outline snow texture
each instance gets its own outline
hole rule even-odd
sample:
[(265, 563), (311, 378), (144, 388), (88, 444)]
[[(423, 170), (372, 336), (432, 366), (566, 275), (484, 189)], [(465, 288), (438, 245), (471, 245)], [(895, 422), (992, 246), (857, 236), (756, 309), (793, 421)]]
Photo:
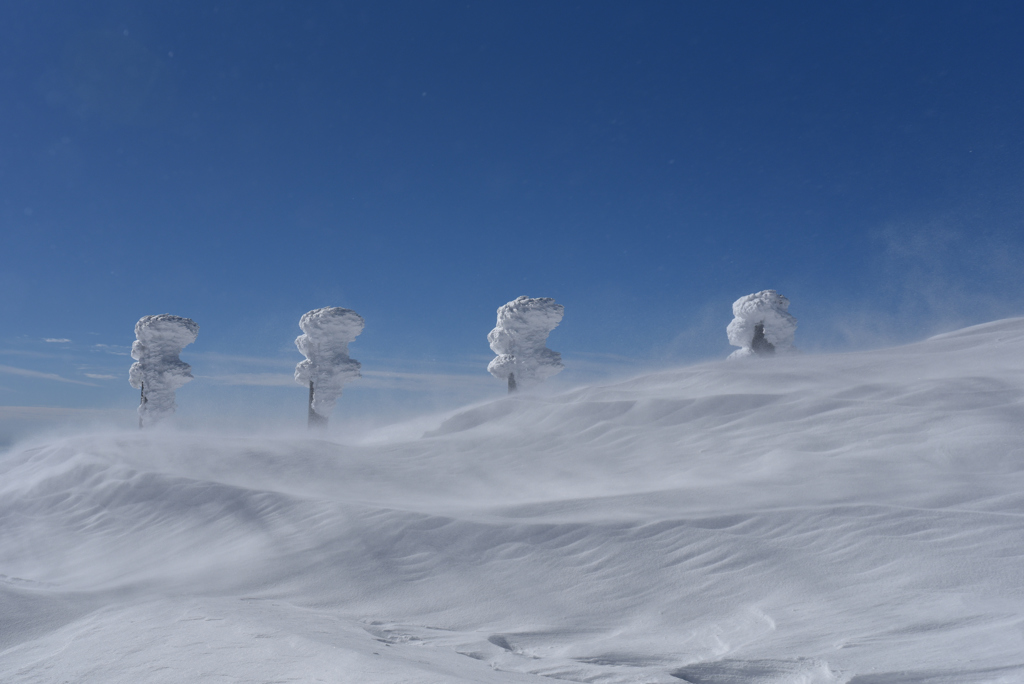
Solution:
[(765, 290), (760, 292), (742, 297), (734, 302), (732, 307), (734, 318), (727, 327), (727, 333), (730, 344), (741, 348), (730, 355), (730, 360), (755, 355), (764, 355), (791, 351), (798, 320), (788, 313), (789, 300), (774, 290)]
[(307, 387), (312, 380), (314, 387), (313, 410), (324, 418), (330, 417), (337, 400), (342, 395), (343, 385), (360, 376), (361, 364), (348, 356), (348, 346), (364, 329), (364, 319), (354, 311), (339, 307), (325, 307), (307, 312), (301, 318), (299, 324), (304, 333), (296, 338), (295, 343), (298, 349), (307, 358), (296, 366), (294, 377), (297, 382)]
[(521, 394), (435, 417), (429, 436), (410, 437), (404, 425), (382, 430), (368, 440), (339, 442), (319, 435), (93, 431), (59, 438), (43, 434), (0, 452), (0, 680), (6, 684), (188, 684), (292, 682), (358, 682), (362, 684), (537, 684), (563, 682), (679, 684), (1020, 684), (1024, 675), (1024, 318), (992, 322), (894, 349), (827, 355), (780, 356), (771, 364), (709, 363), (551, 395)]
[(132, 387), (142, 390), (144, 399), (138, 409), (141, 427), (150, 426), (174, 414), (176, 390), (193, 379), (190, 365), (180, 360), (179, 355), (184, 347), (194, 342), (197, 338), (199, 326), (191, 319), (168, 314), (142, 317), (135, 326), (136, 341), (132, 345), (131, 356), (137, 361), (130, 367), (129, 380)]
[(515, 383), (520, 387), (534, 385), (558, 373), (564, 368), (560, 354), (546, 347), (547, 336), (563, 319), (564, 307), (551, 298), (532, 298), (521, 296), (497, 309), (497, 325), (488, 335), (489, 346), (498, 356), (489, 363), (488, 371), (497, 378), (507, 380), (510, 374), (514, 374)]

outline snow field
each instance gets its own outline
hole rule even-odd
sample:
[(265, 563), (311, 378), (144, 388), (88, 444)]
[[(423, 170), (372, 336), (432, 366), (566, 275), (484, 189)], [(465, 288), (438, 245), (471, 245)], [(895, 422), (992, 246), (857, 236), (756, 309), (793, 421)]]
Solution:
[(165, 431), (89, 434), (57, 441), (21, 444), (0, 455), (0, 682), (545, 682), (952, 684), (1024, 680), (1024, 318), (966, 329), (900, 348), (842, 355), (808, 355), (709, 363), (547, 397), (522, 393), (444, 416), (422, 438), (390, 437), (386, 431), (360, 443), (284, 435), (275, 439)]

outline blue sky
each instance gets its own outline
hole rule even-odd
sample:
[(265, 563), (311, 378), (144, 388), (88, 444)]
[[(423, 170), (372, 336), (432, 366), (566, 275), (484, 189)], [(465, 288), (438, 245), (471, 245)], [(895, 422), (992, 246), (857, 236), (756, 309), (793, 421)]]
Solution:
[(1016, 2), (362, 2), (167, 2), (11, 0), (0, 12), (0, 405), (130, 409), (137, 399), (126, 381), (134, 322), (143, 315), (170, 312), (200, 323), (199, 340), (183, 354), (198, 378), (179, 392), (180, 411), (304, 411), (302, 389), (284, 384), (299, 355), (292, 345), (301, 313), (328, 304), (356, 309), (368, 324), (351, 349), (368, 374), (338, 405), (354, 414), (411, 412), (504, 392), (485, 372), (495, 308), (518, 295), (555, 297), (567, 309), (549, 342), (567, 361), (566, 385), (646, 368), (724, 357), (732, 300), (771, 287), (788, 296), (800, 324), (796, 344), (814, 352), (879, 346), (990, 319), (1024, 314), (1024, 47), (1024, 6)]

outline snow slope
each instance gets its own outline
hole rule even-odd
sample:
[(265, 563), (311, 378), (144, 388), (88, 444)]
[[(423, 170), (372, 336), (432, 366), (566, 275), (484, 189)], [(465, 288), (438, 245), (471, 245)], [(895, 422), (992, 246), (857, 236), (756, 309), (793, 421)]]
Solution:
[(0, 682), (552, 682), (951, 684), (1024, 681), (1024, 318), (978, 326), (899, 348), (843, 355), (801, 355), (705, 364), (546, 397), (520, 394), (451, 415), (421, 438), (387, 437), (351, 444), (283, 436), (275, 439), (166, 432), (90, 434), (48, 443), (24, 443), (0, 455)]

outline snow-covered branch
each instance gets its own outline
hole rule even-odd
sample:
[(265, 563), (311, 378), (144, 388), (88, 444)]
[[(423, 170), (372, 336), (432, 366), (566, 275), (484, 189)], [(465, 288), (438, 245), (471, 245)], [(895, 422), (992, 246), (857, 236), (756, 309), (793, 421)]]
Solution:
[(488, 364), (488, 371), (497, 378), (508, 380), (510, 392), (518, 387), (536, 384), (561, 371), (564, 367), (559, 353), (546, 348), (547, 335), (561, 322), (565, 308), (550, 298), (532, 298), (521, 296), (497, 309), (497, 325), (488, 335), (489, 346), (498, 356)]
[(131, 356), (137, 361), (130, 367), (129, 378), (131, 386), (140, 390), (142, 395), (139, 409), (140, 427), (151, 425), (173, 414), (176, 408), (175, 391), (193, 379), (190, 365), (181, 361), (179, 355), (183, 348), (197, 339), (199, 326), (191, 319), (168, 314), (140, 318), (135, 327), (136, 340), (132, 345)]
[(765, 290), (742, 297), (733, 303), (734, 318), (727, 327), (727, 333), (730, 344), (741, 348), (731, 354), (729, 358), (733, 359), (756, 355), (769, 355), (791, 351), (798, 320), (788, 313), (789, 300), (774, 290)]
[(346, 383), (361, 376), (361, 364), (348, 356), (348, 346), (364, 329), (364, 319), (354, 311), (338, 307), (325, 307), (308, 312), (301, 317), (299, 324), (304, 333), (296, 338), (295, 343), (299, 351), (307, 358), (296, 366), (294, 378), (299, 383), (308, 387), (312, 381), (313, 389), (311, 410), (324, 419), (329, 417)]

